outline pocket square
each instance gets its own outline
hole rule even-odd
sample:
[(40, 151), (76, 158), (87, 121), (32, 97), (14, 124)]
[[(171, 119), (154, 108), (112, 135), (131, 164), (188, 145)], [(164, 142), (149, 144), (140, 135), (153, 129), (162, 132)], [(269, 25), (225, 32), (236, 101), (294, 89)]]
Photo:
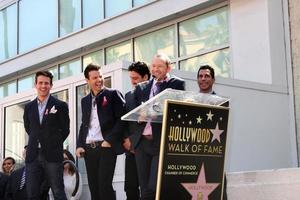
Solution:
[(55, 114), (57, 112), (57, 108), (56, 110), (55, 106), (55, 105), (51, 107), (53, 108), (51, 108), (49, 113), (51, 114)]

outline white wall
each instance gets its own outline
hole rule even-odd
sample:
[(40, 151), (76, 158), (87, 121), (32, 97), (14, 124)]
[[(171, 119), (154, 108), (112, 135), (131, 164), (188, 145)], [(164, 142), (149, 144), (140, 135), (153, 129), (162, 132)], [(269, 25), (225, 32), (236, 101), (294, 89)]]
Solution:
[(253, 0), (249, 1), (239, 0), (230, 0), (230, 30), (231, 50), (232, 58), (231, 65), (233, 68), (233, 77), (236, 79), (266, 83), (271, 84), (272, 82), (271, 64), (269, 39), (268, 14), (267, 0)]
[[(230, 0), (230, 33), (231, 37), (230, 48), (232, 56), (231, 64), (233, 77), (235, 79), (225, 79), (217, 77), (215, 90), (218, 94), (232, 98), (230, 104), (231, 109), (227, 151), (226, 168), (227, 172), (297, 167), (297, 154), (296, 150), (294, 109), (292, 103), (293, 95), (288, 89), (289, 85), (287, 80), (288, 74), (286, 57), (285, 40), (284, 36), (285, 32), (282, 2), (281, 0), (253, 0), (249, 1), (239, 0)], [(195, 74), (183, 73), (179, 72), (178, 75), (185, 78), (188, 82), (187, 87), (188, 90), (196, 90), (197, 86), (195, 79)]]

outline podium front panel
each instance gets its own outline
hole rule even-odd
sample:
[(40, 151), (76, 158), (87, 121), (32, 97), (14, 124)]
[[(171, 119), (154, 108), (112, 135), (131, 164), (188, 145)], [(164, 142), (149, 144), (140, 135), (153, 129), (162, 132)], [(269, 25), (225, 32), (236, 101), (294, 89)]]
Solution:
[(166, 200), (173, 199), (188, 200), (192, 199), (199, 200), (218, 200), (222, 199), (224, 170), (224, 164), (226, 148), (226, 141), (229, 111), (228, 107), (206, 105), (194, 103), (190, 103), (179, 101), (167, 100), (164, 107), (164, 113), (161, 142), (159, 166), (158, 175), (156, 200)]

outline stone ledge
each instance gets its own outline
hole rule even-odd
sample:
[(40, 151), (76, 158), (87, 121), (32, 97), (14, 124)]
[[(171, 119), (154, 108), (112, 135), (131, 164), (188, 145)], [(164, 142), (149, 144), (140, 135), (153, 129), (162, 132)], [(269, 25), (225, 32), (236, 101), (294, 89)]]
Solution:
[(229, 200), (300, 200), (300, 168), (291, 168), (289, 169), (265, 170), (260, 171), (246, 172), (241, 172), (227, 173), (227, 181), (228, 179), (227, 188), (227, 194)]

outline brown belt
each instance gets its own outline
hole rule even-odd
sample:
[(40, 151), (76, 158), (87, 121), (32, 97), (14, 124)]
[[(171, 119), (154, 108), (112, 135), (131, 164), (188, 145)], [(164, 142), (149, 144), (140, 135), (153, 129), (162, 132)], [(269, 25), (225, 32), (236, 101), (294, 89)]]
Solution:
[(101, 147), (101, 145), (103, 141), (94, 141), (90, 143), (89, 143), (86, 144), (87, 149), (88, 148), (93, 148), (93, 149), (97, 147)]
[(151, 135), (142, 135), (144, 139), (145, 138), (147, 140), (153, 140), (153, 136)]

